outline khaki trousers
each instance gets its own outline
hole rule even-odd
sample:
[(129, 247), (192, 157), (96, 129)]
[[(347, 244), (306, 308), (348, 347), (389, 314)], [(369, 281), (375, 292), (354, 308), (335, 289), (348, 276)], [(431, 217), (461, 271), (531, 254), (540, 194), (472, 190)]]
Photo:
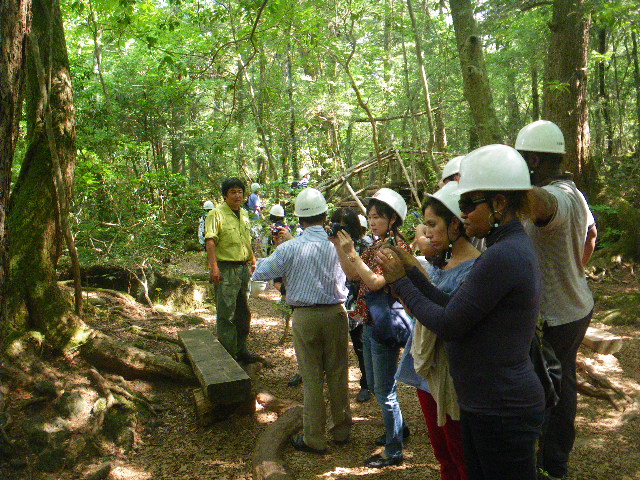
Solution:
[(324, 378), (327, 383), (331, 416), (328, 427), (335, 442), (348, 440), (352, 421), (348, 393), (348, 320), (346, 311), (342, 304), (332, 306), (302, 307), (293, 309), (292, 320), (292, 328), (294, 345), (299, 367), (303, 380), (304, 403), (303, 410), (303, 431), (305, 444), (316, 449), (326, 449), (325, 428), (325, 408), (323, 396)]

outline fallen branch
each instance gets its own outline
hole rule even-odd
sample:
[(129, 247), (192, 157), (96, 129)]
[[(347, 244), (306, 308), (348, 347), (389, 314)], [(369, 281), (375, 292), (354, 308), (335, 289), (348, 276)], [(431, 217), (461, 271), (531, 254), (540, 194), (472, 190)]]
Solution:
[(264, 430), (257, 440), (257, 444), (252, 456), (254, 480), (293, 480), (294, 477), (286, 471), (282, 457), (282, 448), (287, 443), (289, 438), (302, 427), (302, 406), (296, 406), (288, 409)]

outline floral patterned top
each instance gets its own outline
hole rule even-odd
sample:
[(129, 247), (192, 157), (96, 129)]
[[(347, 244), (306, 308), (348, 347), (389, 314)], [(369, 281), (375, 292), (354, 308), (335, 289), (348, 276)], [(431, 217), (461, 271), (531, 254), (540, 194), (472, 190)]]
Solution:
[[(361, 281), (360, 284), (356, 306), (354, 311), (351, 315), (356, 319), (370, 325), (371, 321), (368, 308), (365, 301), (365, 294), (371, 291), (364, 281)], [(379, 239), (371, 246), (364, 251), (361, 255), (362, 260), (375, 274), (382, 275), (382, 269), (375, 259), (375, 255), (380, 247), (384, 242), (384, 239)], [(409, 252), (411, 251), (410, 246), (405, 241), (398, 237), (397, 238), (397, 246)]]

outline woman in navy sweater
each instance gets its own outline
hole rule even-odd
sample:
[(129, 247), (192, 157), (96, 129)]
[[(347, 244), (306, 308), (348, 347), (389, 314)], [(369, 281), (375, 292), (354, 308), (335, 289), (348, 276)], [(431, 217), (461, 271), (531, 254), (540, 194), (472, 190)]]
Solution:
[(526, 209), (526, 192), (531, 188), (527, 165), (515, 149), (502, 145), (488, 145), (470, 153), (461, 161), (460, 204), (467, 236), (486, 238), (488, 248), (476, 261), (464, 283), (449, 296), (438, 290), (415, 265), (411, 258), (394, 249), (384, 249), (377, 255), (384, 275), (406, 307), (418, 321), (445, 340), (447, 354), (460, 408), (465, 461), (469, 480), (536, 480), (535, 446), (542, 424), (544, 405), (544, 392), (529, 356), (529, 349), (536, 329), (541, 293), (541, 279), (536, 253), (518, 218)]

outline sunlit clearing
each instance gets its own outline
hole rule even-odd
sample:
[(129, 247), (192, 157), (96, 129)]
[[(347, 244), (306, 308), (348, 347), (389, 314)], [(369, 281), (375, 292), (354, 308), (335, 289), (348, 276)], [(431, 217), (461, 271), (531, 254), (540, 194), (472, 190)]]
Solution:
[(195, 289), (193, 293), (193, 297), (195, 302), (198, 303), (203, 303), (205, 298), (205, 294), (204, 290), (196, 289)]
[(143, 480), (152, 478), (152, 475), (150, 473), (142, 471), (128, 467), (122, 466), (118, 466), (111, 471), (109, 478), (116, 480), (134, 479), (139, 480)]
[(255, 418), (258, 422), (264, 424), (268, 424), (274, 422), (278, 417), (277, 413), (267, 411), (263, 409), (262, 411), (256, 411)]

